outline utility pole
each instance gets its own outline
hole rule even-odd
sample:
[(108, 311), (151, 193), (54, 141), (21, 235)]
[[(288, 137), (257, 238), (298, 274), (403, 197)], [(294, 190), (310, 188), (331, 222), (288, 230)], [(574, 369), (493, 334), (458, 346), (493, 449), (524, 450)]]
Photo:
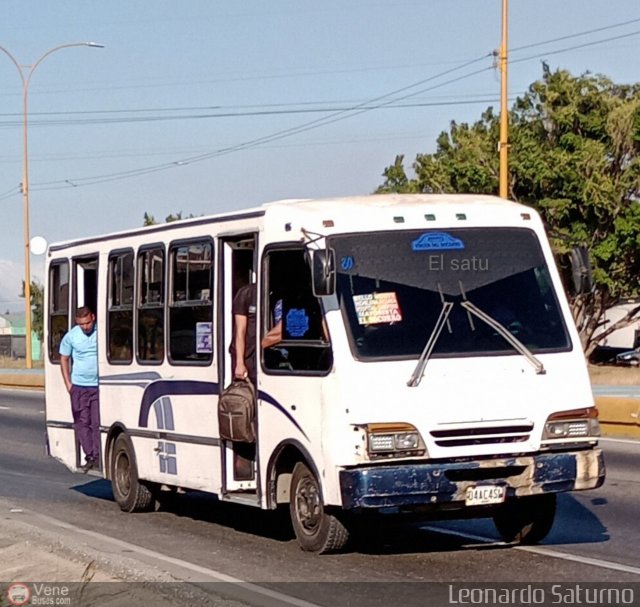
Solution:
[(500, 162), (499, 167), (499, 196), (507, 199), (509, 194), (508, 189), (509, 178), (508, 163), (508, 96), (507, 73), (508, 56), (507, 52), (508, 24), (508, 0), (502, 0), (502, 37), (499, 55), (499, 66), (501, 77), (501, 101), (499, 155)]

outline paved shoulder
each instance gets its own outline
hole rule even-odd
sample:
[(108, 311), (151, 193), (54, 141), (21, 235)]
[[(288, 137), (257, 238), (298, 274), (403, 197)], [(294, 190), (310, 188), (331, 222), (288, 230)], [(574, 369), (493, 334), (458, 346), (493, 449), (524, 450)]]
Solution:
[[(212, 593), (191, 584), (177, 581), (175, 577), (163, 571), (122, 555), (99, 550), (55, 529), (44, 516), (14, 506), (0, 499), (0, 605), (11, 593), (19, 593), (13, 598), (30, 597), (29, 605), (53, 596), (59, 605), (94, 604), (119, 606), (125, 604), (151, 604), (160, 607), (212, 604)], [(215, 603), (221, 607), (235, 607), (242, 604), (216, 596)]]

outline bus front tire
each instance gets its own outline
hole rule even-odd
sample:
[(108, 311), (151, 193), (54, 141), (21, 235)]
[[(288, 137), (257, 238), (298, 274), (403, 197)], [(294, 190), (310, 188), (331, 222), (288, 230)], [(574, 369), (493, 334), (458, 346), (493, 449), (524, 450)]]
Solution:
[(343, 523), (335, 516), (326, 512), (323, 504), (320, 485), (317, 479), (305, 463), (298, 462), (294, 468), (291, 480), (290, 501), (290, 515), (293, 528), (300, 547), (305, 551), (320, 553), (327, 553), (341, 550), (349, 540), (349, 532)]
[(495, 511), (493, 517), (494, 523), (503, 540), (509, 543), (530, 545), (539, 543), (547, 536), (553, 526), (556, 510), (556, 494), (542, 494), (544, 495), (529, 496), (509, 499)]
[(155, 502), (154, 497), (150, 489), (139, 481), (134, 449), (130, 439), (126, 434), (120, 434), (116, 439), (112, 451), (110, 475), (113, 495), (121, 510), (130, 513), (148, 511), (154, 508)]

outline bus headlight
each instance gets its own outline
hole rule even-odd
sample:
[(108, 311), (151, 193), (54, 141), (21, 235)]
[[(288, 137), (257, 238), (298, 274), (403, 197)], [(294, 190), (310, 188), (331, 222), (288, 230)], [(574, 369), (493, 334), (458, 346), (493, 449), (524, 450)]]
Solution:
[(396, 423), (394, 424), (370, 424), (366, 426), (368, 451), (371, 458), (410, 456), (418, 456), (422, 455), (426, 452), (426, 448), (421, 436), (413, 425), (402, 423)]
[(598, 420), (598, 410), (594, 407), (558, 412), (550, 415), (545, 423), (542, 440), (568, 439), (598, 437), (600, 436), (600, 428)]

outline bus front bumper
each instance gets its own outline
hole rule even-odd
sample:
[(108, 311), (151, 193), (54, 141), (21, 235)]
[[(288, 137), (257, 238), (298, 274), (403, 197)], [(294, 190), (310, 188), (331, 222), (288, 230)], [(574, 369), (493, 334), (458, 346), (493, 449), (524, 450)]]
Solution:
[(340, 481), (343, 509), (408, 507), (464, 503), (469, 488), (490, 485), (500, 485), (505, 487), (507, 498), (596, 488), (603, 484), (605, 476), (604, 458), (600, 448), (586, 450), (552, 453), (539, 453), (535, 455), (465, 461), (438, 461), (431, 463), (410, 462), (340, 470)]

